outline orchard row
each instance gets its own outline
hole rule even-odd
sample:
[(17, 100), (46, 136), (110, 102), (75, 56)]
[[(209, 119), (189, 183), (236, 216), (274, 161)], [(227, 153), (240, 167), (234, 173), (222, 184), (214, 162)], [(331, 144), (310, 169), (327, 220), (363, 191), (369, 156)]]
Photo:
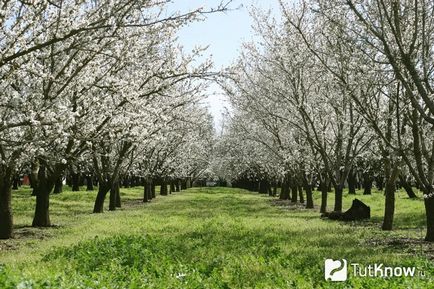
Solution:
[(240, 60), (227, 72), (221, 84), (229, 96), (233, 111), (225, 126), (223, 135), (216, 149), (222, 161), (215, 165), (215, 170), (223, 177), (236, 179), (237, 185), (256, 188), (258, 182), (266, 189), (272, 184), (282, 186), (281, 199), (289, 198), (289, 187), (293, 188), (292, 198), (297, 199), (297, 188), (304, 187), (308, 207), (312, 207), (312, 188), (318, 186), (322, 192), (321, 210), (326, 211), (328, 185), (332, 185), (335, 195), (333, 211), (341, 213), (344, 187), (348, 186), (351, 193), (359, 182), (369, 191), (374, 181), (379, 189), (384, 189), (385, 201), (383, 230), (392, 230), (395, 205), (395, 193), (397, 185), (402, 185), (413, 198), (412, 187), (417, 187), (423, 192), (427, 227), (425, 240), (434, 242), (434, 1), (401, 1), (301, 0), (291, 4), (280, 0), (282, 17), (276, 20), (270, 13), (253, 10), (259, 42), (245, 44)]
[(105, 196), (110, 191), (110, 208), (114, 209), (113, 201), (120, 184), (126, 176), (138, 176), (148, 184), (157, 179), (162, 183), (171, 180), (193, 178), (207, 168), (213, 135), (212, 118), (201, 103), (212, 65), (209, 60), (199, 61), (202, 49), (198, 48), (188, 53), (177, 43), (177, 33), (184, 25), (199, 20), (206, 14), (226, 10), (226, 5), (221, 5), (207, 11), (201, 8), (184, 13), (172, 12), (166, 8), (167, 1), (148, 0), (138, 1), (107, 0), (95, 1), (23, 1), (13, 0), (0, 3), (0, 79), (0, 238), (10, 238), (13, 233), (13, 215), (11, 207), (11, 188), (15, 177), (25, 174), (30, 177), (36, 199), (33, 226), (50, 226), (49, 209), (49, 198), (54, 189), (65, 177), (86, 173), (98, 181), (98, 193), (95, 203), (95, 212), (102, 212)]

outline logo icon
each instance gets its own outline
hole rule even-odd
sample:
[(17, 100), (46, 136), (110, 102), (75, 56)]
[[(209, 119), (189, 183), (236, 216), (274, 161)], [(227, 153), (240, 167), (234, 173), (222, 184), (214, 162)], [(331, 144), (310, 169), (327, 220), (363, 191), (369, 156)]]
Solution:
[(325, 262), (325, 280), (338, 281), (346, 281), (347, 279), (347, 260), (344, 259), (340, 260), (326, 259)]

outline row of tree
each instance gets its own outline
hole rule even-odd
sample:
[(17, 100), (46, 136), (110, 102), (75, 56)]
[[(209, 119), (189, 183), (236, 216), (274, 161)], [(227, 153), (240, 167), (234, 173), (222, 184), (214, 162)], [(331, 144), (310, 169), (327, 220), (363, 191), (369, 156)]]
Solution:
[(256, 21), (255, 27), (260, 41), (246, 44), (239, 60), (227, 73), (221, 83), (229, 98), (234, 111), (216, 150), (223, 161), (216, 164), (216, 172), (248, 187), (254, 179), (266, 187), (272, 184), (280, 184), (282, 188), (281, 198), (289, 198), (289, 188), (304, 188), (308, 207), (313, 207), (312, 188), (318, 186), (322, 193), (321, 212), (326, 210), (329, 183), (334, 188), (335, 198), (334, 211), (342, 211), (343, 188), (348, 185), (352, 193), (358, 181), (369, 191), (374, 180), (379, 190), (384, 188), (385, 204), (383, 230), (392, 230), (396, 187), (398, 182), (414, 197), (411, 186), (417, 186), (423, 193), (427, 224), (426, 241), (434, 241), (434, 90), (434, 1), (400, 1), (302, 0), (290, 5), (280, 0), (281, 18), (277, 20), (267, 12), (253, 10), (252, 14)]
[(40, 1), (3, 1), (0, 5), (0, 92), (0, 238), (11, 238), (13, 231), (13, 221), (11, 205), (11, 187), (17, 175), (26, 173), (30, 176), (36, 199), (33, 226), (50, 226), (49, 209), (49, 195), (67, 173), (72, 178), (84, 172), (98, 181), (98, 192), (93, 212), (102, 212), (105, 196), (110, 191), (110, 209), (115, 209), (120, 184), (129, 177), (139, 178), (142, 185), (148, 184), (144, 199), (149, 201), (152, 182), (164, 183), (184, 178), (193, 178), (206, 169), (213, 136), (212, 118), (200, 103), (212, 65), (210, 61), (196, 61), (203, 50), (199, 48), (187, 53), (177, 44), (176, 33), (186, 24), (200, 19), (204, 14), (226, 10), (226, 4), (207, 11), (199, 9), (185, 13), (170, 13), (165, 6), (171, 1), (149, 0), (126, 1), (118, 0), (87, 1), (82, 0)]

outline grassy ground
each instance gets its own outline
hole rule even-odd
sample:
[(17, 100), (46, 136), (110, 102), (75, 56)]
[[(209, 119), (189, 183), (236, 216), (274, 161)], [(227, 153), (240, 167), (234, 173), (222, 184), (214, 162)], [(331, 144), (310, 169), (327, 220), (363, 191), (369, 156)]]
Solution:
[[(236, 189), (218, 188), (194, 188), (166, 197), (159, 197), (150, 204), (141, 204), (142, 188), (122, 189), (123, 209), (102, 214), (90, 214), (96, 192), (66, 192), (51, 197), (51, 218), (56, 227), (44, 229), (30, 228), (34, 203), (29, 188), (14, 192), (13, 205), (15, 213), (16, 239), (0, 241), (0, 288), (434, 288), (433, 246), (420, 241), (424, 233), (423, 201), (419, 200), (410, 200), (401, 191), (397, 195), (395, 231), (383, 233), (380, 229), (384, 201), (381, 193), (357, 197), (371, 206), (372, 220), (368, 222), (343, 223), (319, 219), (318, 209), (310, 210), (273, 200), (269, 197)], [(426, 278), (415, 277), (371, 278), (353, 277), (351, 267), (348, 281), (339, 283), (324, 281), (324, 262), (326, 258), (347, 259), (349, 263), (371, 264), (382, 263), (386, 266), (415, 266), (425, 272)], [(345, 195), (344, 208), (350, 207), (353, 197)], [(319, 205), (319, 194), (315, 192), (315, 202)], [(329, 194), (329, 204), (333, 205), (333, 194)]]

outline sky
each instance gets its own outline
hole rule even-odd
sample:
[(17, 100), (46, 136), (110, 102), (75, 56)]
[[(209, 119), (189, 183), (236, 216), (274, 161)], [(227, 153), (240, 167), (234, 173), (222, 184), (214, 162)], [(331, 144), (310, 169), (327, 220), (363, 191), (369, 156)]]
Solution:
[[(192, 23), (182, 29), (179, 34), (179, 41), (184, 47), (186, 51), (192, 50), (196, 46), (208, 46), (208, 50), (204, 53), (205, 57), (211, 55), (214, 63), (214, 69), (217, 70), (230, 65), (238, 58), (240, 51), (243, 42), (249, 41), (254, 38), (254, 33), (252, 27), (253, 21), (249, 15), (249, 10), (253, 6), (268, 10), (270, 9), (277, 15), (279, 8), (278, 0), (233, 0), (229, 7), (233, 9), (224, 13), (209, 14), (205, 20), (200, 22)], [(222, 114), (228, 105), (225, 101), (224, 93), (217, 84), (212, 84), (207, 92), (207, 104), (213, 116), (217, 131), (222, 123)], [(200, 7), (210, 8), (215, 7), (223, 0), (174, 0), (174, 3), (169, 6), (169, 10), (185, 12)]]

